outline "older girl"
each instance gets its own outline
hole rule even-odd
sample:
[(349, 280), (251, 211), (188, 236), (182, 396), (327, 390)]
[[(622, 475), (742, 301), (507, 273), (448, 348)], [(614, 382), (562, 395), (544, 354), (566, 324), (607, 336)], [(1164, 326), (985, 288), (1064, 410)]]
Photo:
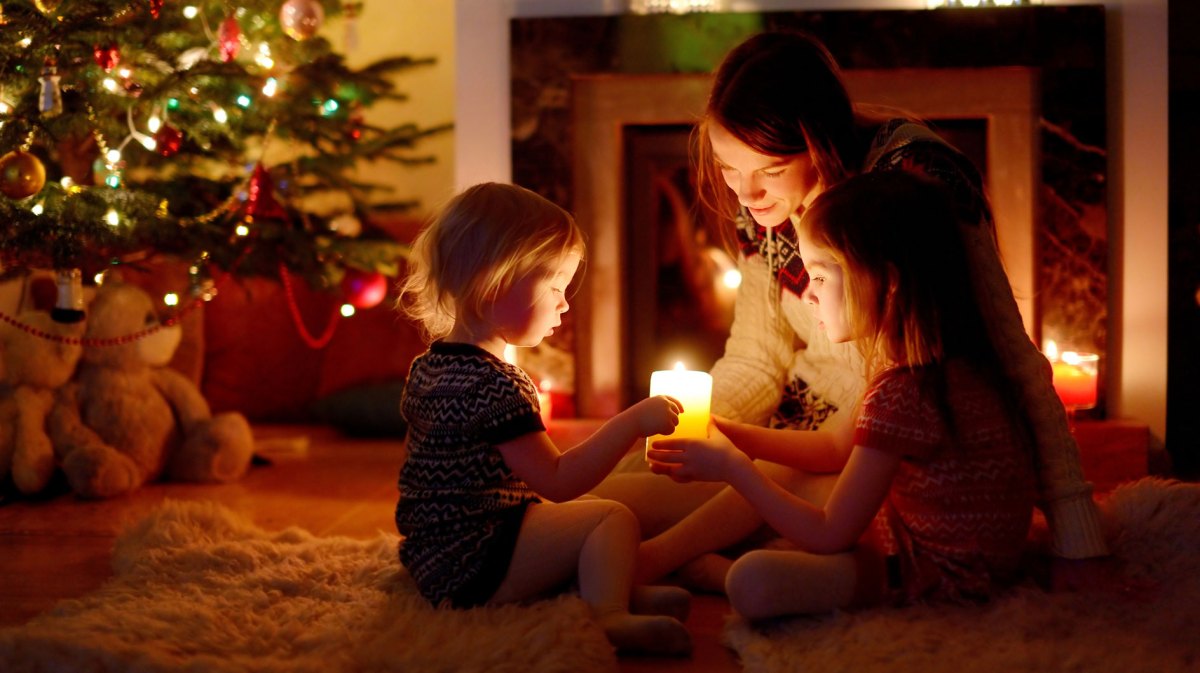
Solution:
[[(726, 481), (770, 525), (799, 550), (753, 550), (732, 563), (725, 585), (734, 609), (751, 619), (887, 602), (983, 599), (1016, 576), (1035, 498), (1033, 457), (1024, 419), (971, 289), (970, 272), (955, 216), (940, 186), (900, 171), (879, 171), (848, 179), (822, 192), (808, 207), (796, 228), (796, 242), (807, 272), (799, 294), (832, 344), (852, 343), (866, 365), (870, 383), (852, 425), (836, 431), (773, 430), (719, 419), (711, 440), (659, 440), (647, 453), (654, 470), (680, 480)], [(758, 469), (753, 459), (764, 459), (801, 470), (836, 474), (828, 499), (817, 505), (794, 495)], [(694, 538), (702, 532), (687, 520), (646, 544), (649, 549), (678, 549), (671, 537)], [(668, 560), (650, 553), (646, 566)]]

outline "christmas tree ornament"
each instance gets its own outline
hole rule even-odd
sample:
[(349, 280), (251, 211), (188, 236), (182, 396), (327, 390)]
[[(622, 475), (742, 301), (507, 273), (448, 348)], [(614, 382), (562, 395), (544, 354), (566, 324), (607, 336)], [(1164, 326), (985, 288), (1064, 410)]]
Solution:
[(286, 212), (274, 196), (273, 184), (269, 172), (261, 163), (257, 163), (254, 169), (248, 185), (246, 214), (249, 219), (286, 219)]
[(56, 271), (56, 287), (57, 293), (56, 302), (50, 313), (51, 317), (55, 322), (68, 324), (80, 322), (85, 318), (84, 301), (82, 285), (82, 273), (79, 268), (72, 269), (61, 269)]
[(329, 224), (331, 230), (340, 235), (351, 238), (356, 237), (362, 232), (362, 223), (357, 217), (350, 213), (344, 213), (334, 218)]
[(358, 39), (357, 20), (363, 7), (363, 2), (349, 2), (342, 5), (344, 21), (344, 47), (347, 52), (355, 51), (358, 45)]
[(386, 296), (388, 288), (387, 277), (377, 272), (348, 268), (341, 283), (341, 288), (348, 303), (358, 309), (369, 309), (381, 303)]
[(45, 61), (39, 81), (41, 88), (39, 99), (39, 110), (42, 116), (47, 118), (57, 116), (63, 112), (60, 82), (60, 77), (57, 73), (56, 61), (48, 56)]
[(158, 19), (160, 15), (163, 5), (163, 0), (149, 0), (148, 4), (151, 15), (154, 19)]
[(105, 45), (96, 44), (93, 48), (94, 59), (98, 66), (107, 73), (112, 71), (115, 66), (119, 64), (120, 59), (116, 43), (110, 43)]
[(163, 123), (154, 136), (156, 152), (165, 157), (169, 157), (178, 152), (181, 146), (183, 138), (183, 133), (179, 129), (174, 127), (167, 123)]
[(241, 34), (240, 27), (235, 16), (231, 14), (221, 24), (218, 31), (218, 40), (221, 57), (222, 62), (229, 62), (235, 59), (240, 49), (241, 44), (240, 42)]
[(284, 33), (293, 39), (300, 41), (310, 38), (318, 32), (324, 20), (324, 11), (320, 3), (316, 0), (287, 0), (280, 9), (280, 20)]
[(356, 142), (362, 138), (365, 119), (362, 113), (358, 111), (356, 105), (356, 110), (348, 116), (348, 124), (345, 132), (346, 138), (352, 142)]
[(23, 199), (38, 193), (45, 184), (46, 177), (44, 165), (34, 154), (21, 150), (15, 150), (0, 158), (0, 191), (12, 199)]
[(57, 12), (58, 9), (62, 3), (62, 0), (35, 0), (34, 4), (39, 11), (45, 15), (51, 15)]

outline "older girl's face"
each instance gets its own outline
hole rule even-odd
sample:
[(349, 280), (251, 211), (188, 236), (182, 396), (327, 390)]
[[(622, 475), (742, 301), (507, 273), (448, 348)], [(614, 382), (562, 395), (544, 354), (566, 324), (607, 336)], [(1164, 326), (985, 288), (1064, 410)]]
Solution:
[(810, 280), (800, 298), (812, 306), (818, 321), (818, 327), (824, 331), (831, 342), (840, 343), (849, 341), (853, 338), (846, 313), (845, 287), (843, 268), (829, 253), (827, 249), (819, 247), (801, 230), (797, 237), (797, 246)]
[(808, 152), (783, 158), (760, 154), (718, 124), (710, 124), (708, 133), (715, 160), (726, 184), (737, 196), (739, 202), (760, 226), (774, 227), (788, 220), (791, 215), (798, 212), (821, 192), (819, 179)]

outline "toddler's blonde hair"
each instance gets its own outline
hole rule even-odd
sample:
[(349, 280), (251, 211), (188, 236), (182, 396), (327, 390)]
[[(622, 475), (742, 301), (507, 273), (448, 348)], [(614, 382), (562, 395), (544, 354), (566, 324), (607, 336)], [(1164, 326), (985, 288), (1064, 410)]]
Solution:
[(585, 245), (583, 233), (568, 212), (536, 193), (515, 185), (489, 182), (472, 186), (450, 200), (432, 222), (423, 229), (414, 242), (408, 260), (408, 274), (401, 285), (398, 306), (402, 312), (419, 323), (431, 341), (446, 336), (459, 320), (470, 335), (480, 334), (489, 321), (491, 305), (519, 280), (535, 273), (548, 273), (566, 254), (575, 253), (583, 256)]

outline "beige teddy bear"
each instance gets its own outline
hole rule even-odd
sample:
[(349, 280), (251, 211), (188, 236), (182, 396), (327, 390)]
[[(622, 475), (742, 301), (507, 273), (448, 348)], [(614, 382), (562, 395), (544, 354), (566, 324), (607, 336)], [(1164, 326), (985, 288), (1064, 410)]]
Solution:
[(254, 444), (249, 424), (243, 415), (232, 411), (214, 416), (194, 382), (167, 366), (180, 341), (180, 328), (160, 326), (150, 295), (135, 285), (111, 282), (99, 287), (87, 313), (86, 345), (74, 381), (60, 389), (49, 425), (57, 457), (73, 490), (82, 497), (108, 497), (126, 493), (160, 477), (178, 481), (221, 482), (239, 479), (249, 466)]
[(0, 323), (0, 484), (10, 477), (17, 490), (25, 494), (39, 493), (46, 487), (55, 472), (55, 458), (45, 422), (54, 402), (55, 391), (71, 379), (83, 349), (78, 340), (84, 333), (84, 323), (59, 323), (52, 320), (49, 313), (40, 311), (24, 311), (15, 318), (25, 329), (7, 322)]

